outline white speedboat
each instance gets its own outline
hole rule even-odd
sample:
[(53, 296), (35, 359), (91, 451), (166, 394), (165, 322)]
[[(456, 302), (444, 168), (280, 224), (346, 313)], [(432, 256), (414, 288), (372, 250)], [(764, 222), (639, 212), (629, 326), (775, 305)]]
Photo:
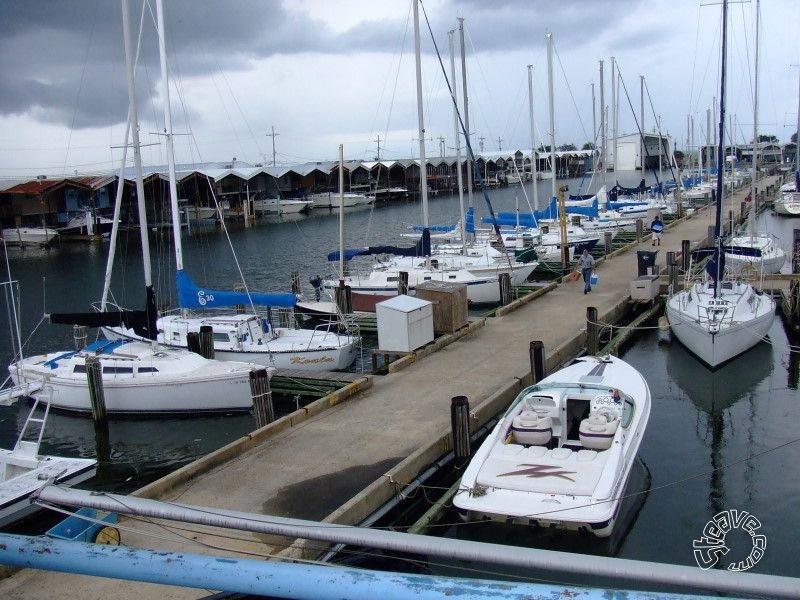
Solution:
[(249, 363), (208, 360), (197, 354), (184, 349), (169, 348), (150, 342), (126, 340), (100, 340), (78, 351), (56, 352), (24, 358), (9, 365), (9, 371), (16, 386), (28, 381), (41, 383), (41, 388), (30, 395), (46, 402), (53, 408), (88, 414), (92, 409), (86, 370), (86, 358), (96, 357), (101, 363), (103, 391), (106, 409), (109, 414), (150, 414), (246, 411), (251, 409), (250, 373), (261, 366)]
[[(40, 507), (31, 501), (31, 497), (47, 482), (68, 486), (79, 484), (93, 477), (96, 472), (97, 460), (87, 458), (67, 457), (39, 454), (40, 446), (49, 409), (47, 404), (40, 408), (39, 402), (35, 402), (21, 430), (13, 449), (0, 449), (0, 528), (10, 525), (36, 512)], [(38, 432), (28, 430), (38, 426)]]
[(35, 246), (45, 246), (53, 242), (58, 237), (58, 231), (54, 229), (43, 227), (15, 227), (13, 228), (6, 228), (2, 229), (2, 238), (7, 245), (13, 245), (24, 246), (28, 245)]
[(253, 209), (257, 214), (274, 215), (279, 215), (305, 213), (309, 212), (314, 206), (313, 201), (304, 200), (273, 198), (262, 198), (253, 200)]
[(524, 390), (517, 397), (475, 454), (465, 471), (453, 502), (465, 520), (489, 520), (535, 526), (589, 531), (599, 537), (608, 537), (612, 532), (624, 494), (624, 490), (650, 415), (651, 397), (648, 385), (642, 374), (618, 357), (583, 357)]
[(375, 200), (375, 196), (352, 192), (346, 192), (340, 195), (338, 192), (323, 192), (319, 193), (309, 194), (303, 198), (307, 201), (311, 201), (314, 207), (325, 208), (338, 208), (343, 205), (345, 208), (350, 207), (372, 204)]

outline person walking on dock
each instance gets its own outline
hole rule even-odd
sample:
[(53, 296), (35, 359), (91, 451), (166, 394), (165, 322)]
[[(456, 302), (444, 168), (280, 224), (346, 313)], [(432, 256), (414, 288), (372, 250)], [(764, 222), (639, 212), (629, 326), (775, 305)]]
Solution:
[(578, 267), (582, 273), (584, 284), (584, 294), (585, 294), (591, 291), (591, 277), (595, 264), (594, 258), (585, 247), (582, 253), (578, 260)]
[(657, 245), (660, 246), (660, 241), (664, 226), (661, 220), (659, 215), (657, 214), (651, 224), (652, 238), (652, 245), (655, 246)]

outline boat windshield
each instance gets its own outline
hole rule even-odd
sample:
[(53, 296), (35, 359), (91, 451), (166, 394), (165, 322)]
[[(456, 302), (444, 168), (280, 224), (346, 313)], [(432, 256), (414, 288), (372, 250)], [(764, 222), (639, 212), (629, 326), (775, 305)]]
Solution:
[[(526, 388), (519, 394), (506, 413), (508, 415), (514, 412), (522, 402), (529, 404), (533, 403), (538, 404), (553, 402), (563, 394), (579, 394), (583, 396), (612, 396), (614, 388), (597, 384), (564, 382), (554, 382), (536, 384)], [(633, 398), (620, 390), (621, 397), (623, 402), (621, 413), (621, 423), (622, 427), (628, 427), (633, 418), (635, 411), (635, 403)]]

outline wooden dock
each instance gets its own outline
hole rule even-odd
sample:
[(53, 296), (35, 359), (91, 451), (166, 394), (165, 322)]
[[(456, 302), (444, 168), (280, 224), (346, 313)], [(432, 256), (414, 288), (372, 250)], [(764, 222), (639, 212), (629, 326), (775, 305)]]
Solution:
[[(649, 239), (620, 248), (597, 264), (601, 283), (585, 296), (580, 282), (555, 282), (541, 291), (519, 299), (497, 316), (473, 320), (465, 332), (442, 343), (430, 353), (424, 349), (397, 363), (385, 376), (358, 376), (336, 393), (323, 398), (136, 492), (137, 496), (215, 508), (356, 525), (403, 490), (403, 486), (450, 450), (450, 402), (454, 396), (468, 396), (473, 431), (502, 410), (531, 379), (530, 342), (543, 341), (548, 373), (581, 352), (585, 345), (587, 307), (595, 307), (600, 322), (615, 323), (628, 308), (631, 280), (637, 277), (636, 249), (652, 250)], [(128, 546), (217, 555), (315, 557), (322, 551), (318, 544), (202, 526), (184, 532), (168, 522), (147, 522), (131, 519), (124, 521), (121, 541)], [(195, 590), (54, 573), (24, 570), (0, 582), (0, 595), (7, 598), (54, 597), (69, 588), (75, 596), (133, 599), (198, 597)], [(705, 245), (714, 214), (711, 206), (670, 224), (663, 233), (656, 264), (663, 268), (667, 251), (681, 251), (682, 240), (689, 240), (692, 246)], [(725, 200), (723, 210), (737, 213), (748, 190), (742, 190)], [(777, 177), (761, 184), (776, 186)]]

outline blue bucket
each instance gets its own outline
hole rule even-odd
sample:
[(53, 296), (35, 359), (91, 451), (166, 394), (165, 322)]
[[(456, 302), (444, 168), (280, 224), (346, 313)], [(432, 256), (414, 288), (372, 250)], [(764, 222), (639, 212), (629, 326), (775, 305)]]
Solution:
[(593, 272), (590, 278), (590, 284), (594, 286), (595, 285), (597, 285), (599, 278), (597, 274)]

